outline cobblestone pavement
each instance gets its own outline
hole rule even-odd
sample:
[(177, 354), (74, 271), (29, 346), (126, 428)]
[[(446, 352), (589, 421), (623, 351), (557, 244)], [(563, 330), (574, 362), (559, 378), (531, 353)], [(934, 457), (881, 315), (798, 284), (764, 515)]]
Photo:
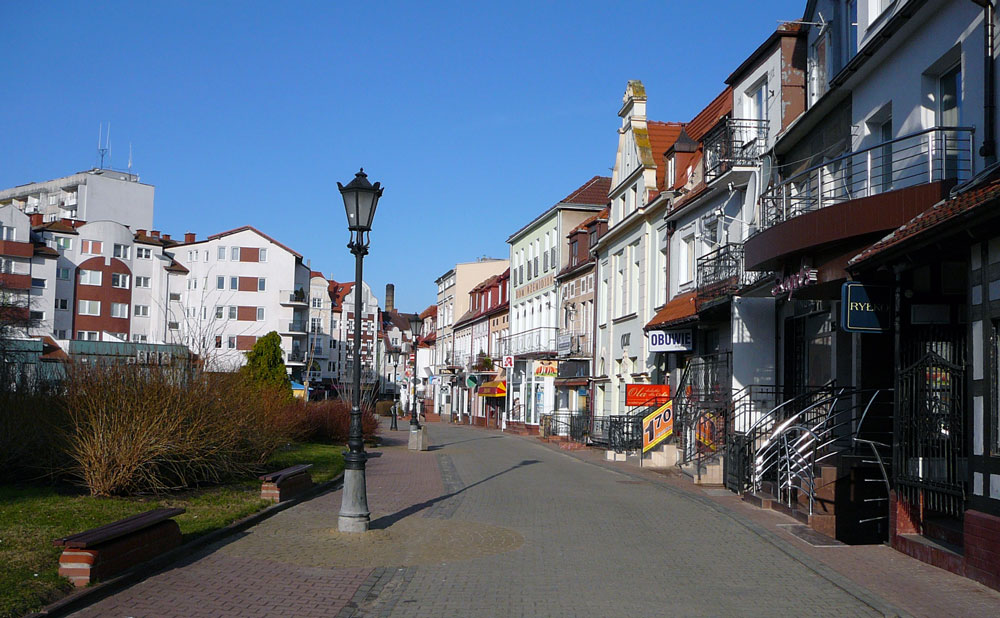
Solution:
[[(898, 613), (898, 608), (810, 554), (787, 546), (764, 524), (702, 496), (670, 486), (672, 479), (600, 463), (592, 456), (572, 456), (531, 439), (447, 424), (430, 424), (431, 451), (418, 453), (405, 450), (405, 431), (384, 433), (393, 438), (368, 465), (368, 491), (373, 530), (363, 535), (342, 535), (335, 530), (341, 494), (333, 491), (279, 513), (235, 538), (208, 548), (182, 562), (80, 612), (80, 616), (696, 616), (739, 615), (862, 616)], [(925, 577), (920, 584), (937, 585), (941, 578)]]

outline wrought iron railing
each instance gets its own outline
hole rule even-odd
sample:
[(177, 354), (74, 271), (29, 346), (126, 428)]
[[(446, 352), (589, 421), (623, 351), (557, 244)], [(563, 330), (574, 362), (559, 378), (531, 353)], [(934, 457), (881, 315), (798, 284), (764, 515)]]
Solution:
[(974, 129), (970, 127), (934, 127), (846, 154), (809, 168), (790, 177), (765, 192), (761, 198), (761, 211), (756, 232), (762, 231), (791, 218), (829, 206), (902, 188), (944, 180), (965, 181), (974, 173), (973, 141)]
[(704, 138), (705, 166), (705, 183), (711, 183), (735, 167), (754, 167), (766, 148), (768, 129), (768, 121), (755, 119), (728, 119)]
[(717, 354), (693, 357), (688, 361), (675, 395), (674, 410), (674, 425), (679, 447), (679, 462), (702, 461), (713, 457), (722, 450), (725, 421), (732, 396), (730, 363), (731, 353), (724, 352)]
[(773, 273), (762, 271), (745, 271), (743, 245), (738, 243), (730, 243), (721, 246), (717, 249), (698, 258), (696, 272), (696, 304), (699, 308), (708, 303), (721, 297), (732, 295), (749, 286), (754, 285), (763, 279), (773, 277)]
[(590, 433), (591, 420), (588, 414), (553, 413), (540, 416), (541, 433), (542, 437), (565, 437), (577, 442), (585, 443)]
[(554, 354), (557, 352), (558, 334), (559, 329), (555, 327), (541, 327), (508, 336), (501, 341), (501, 347), (504, 355), (517, 355), (533, 353), (550, 353)]

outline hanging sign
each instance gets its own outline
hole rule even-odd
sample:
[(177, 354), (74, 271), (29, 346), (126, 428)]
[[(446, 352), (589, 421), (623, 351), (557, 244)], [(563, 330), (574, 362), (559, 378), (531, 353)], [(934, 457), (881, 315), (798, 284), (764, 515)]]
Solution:
[(558, 361), (541, 360), (534, 362), (534, 375), (541, 377), (554, 377), (558, 375)]
[(642, 430), (643, 440), (643, 451), (644, 453), (653, 448), (668, 437), (673, 434), (673, 419), (672, 400), (665, 403), (652, 413), (644, 417)]
[(842, 285), (841, 304), (841, 328), (848, 332), (871, 333), (882, 333), (889, 331), (891, 319), (891, 295), (889, 286), (864, 285), (858, 282), (847, 282)]
[(649, 351), (654, 352), (692, 351), (693, 347), (693, 333), (692, 329), (682, 329), (680, 330), (670, 330), (666, 331), (656, 330), (648, 331)]

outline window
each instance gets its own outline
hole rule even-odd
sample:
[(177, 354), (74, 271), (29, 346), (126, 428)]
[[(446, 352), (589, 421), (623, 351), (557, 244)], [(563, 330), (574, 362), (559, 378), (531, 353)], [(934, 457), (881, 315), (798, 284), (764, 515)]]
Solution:
[(217, 349), (221, 349), (223, 346), (222, 336), (220, 335), (216, 335), (215, 338), (215, 346), (213, 346)]
[(102, 283), (102, 274), (100, 271), (86, 270), (81, 269), (79, 272), (80, 274), (80, 285), (87, 285), (100, 286)]
[(198, 261), (199, 252), (196, 250), (192, 251), (188, 251), (188, 258), (189, 262), (194, 262)]
[(258, 261), (261, 262), (266, 262), (267, 260), (267, 250), (266, 248), (262, 248), (260, 249), (259, 250), (259, 256)]
[(57, 298), (55, 301), (55, 309), (60, 310), (68, 310), (68, 299), (62, 298)]
[(136, 257), (140, 259), (151, 259), (152, 256), (151, 249), (147, 247), (136, 247)]
[(879, 178), (879, 192), (891, 191), (892, 185), (893, 145), (890, 141), (892, 140), (892, 120), (890, 118), (878, 126), (878, 134), (880, 141), (883, 145), (879, 150), (878, 158)]
[(56, 339), (63, 340), (67, 338), (67, 331), (64, 329), (60, 329), (55, 331), (55, 337)]
[(682, 239), (679, 269), (680, 279), (681, 283), (687, 283), (693, 281), (694, 277), (695, 263), (695, 240), (693, 234)]
[(238, 290), (238, 277), (232, 276), (234, 277), (230, 277), (230, 289), (233, 290)]
[(625, 293), (626, 281), (625, 277), (626, 259), (624, 251), (617, 253), (614, 257), (615, 272), (614, 293), (614, 316), (618, 317), (624, 314)]
[(767, 80), (764, 79), (749, 90), (746, 94), (746, 109), (747, 117), (751, 119), (762, 120), (767, 118)]
[(256, 320), (259, 321), (263, 321), (264, 319), (264, 308), (262, 307), (257, 307), (256, 310)]
[(847, 44), (848, 50), (848, 60), (856, 55), (857, 51), (858, 37), (858, 0), (848, 0), (848, 18), (847, 22), (848, 38)]
[(125, 260), (129, 260), (131, 255), (131, 247), (128, 245), (114, 244), (113, 249), (113, 256)]
[(135, 305), (134, 308), (134, 314), (133, 312), (134, 317), (149, 317), (149, 305)]
[(78, 313), (81, 315), (100, 316), (100, 301), (88, 300), (80, 300), (78, 304)]
[(174, 301), (178, 302), (182, 299), (180, 293), (169, 293), (168, 297), (169, 301)]
[(171, 322), (168, 322), (168, 329), (171, 330), (178, 330), (179, 328), (179, 323), (175, 321)]
[(235, 349), (237, 344), (237, 340), (236, 336), (231, 335), (227, 337), (227, 345), (228, 349)]
[(226, 258), (226, 247), (222, 246), (218, 246), (220, 247), (217, 247), (217, 259), (223, 262)]
[(16, 228), (9, 226), (0, 226), (0, 240), (8, 241), (12, 241), (16, 240)]
[(64, 251), (72, 249), (72, 238), (59, 236), (55, 238), (56, 249)]
[(218, 319), (222, 319), (224, 316), (224, 307), (222, 306), (216, 306), (215, 309), (215, 318)]
[(111, 317), (118, 318), (128, 318), (128, 305), (124, 303), (111, 303)]
[(630, 246), (630, 255), (631, 259), (630, 263), (629, 282), (628, 288), (629, 290), (629, 299), (628, 312), (633, 313), (637, 312), (639, 307), (640, 269), (641, 254), (639, 241)]
[(41, 311), (29, 311), (29, 319), (33, 321), (41, 321), (45, 319), (45, 314)]
[(132, 339), (133, 342), (146, 342), (147, 340), (147, 335), (143, 334), (133, 334)]
[(310, 331), (315, 333), (321, 331), (321, 318), (317, 317), (311, 317), (310, 320)]
[(102, 251), (102, 241), (85, 240), (81, 240), (81, 253), (93, 255), (101, 255)]
[(258, 291), (265, 291), (266, 289), (266, 279), (264, 278), (258, 278), (258, 285), (257, 287)]
[(150, 288), (150, 277), (146, 276), (136, 276), (134, 279), (134, 288)]
[(228, 318), (231, 319), (235, 320), (237, 317), (237, 307), (235, 306), (229, 306), (228, 309)]
[(314, 296), (311, 300), (311, 304), (312, 308), (321, 308), (322, 306), (322, 302), (321, 298), (315, 297)]
[(79, 340), (98, 341), (98, 333), (95, 331), (78, 331), (77, 335), (77, 339)]
[(111, 279), (111, 283), (112, 287), (116, 288), (129, 289), (129, 275), (121, 273), (112, 273)]
[(70, 280), (71, 276), (71, 269), (67, 267), (57, 267), (56, 273), (57, 279), (62, 280)]
[(231, 250), (231, 260), (234, 261), (238, 261), (240, 258), (240, 248), (238, 247), (232, 247)]
[(45, 279), (41, 278), (31, 278), (31, 287), (36, 288), (45, 288), (47, 283)]
[(676, 183), (676, 164), (675, 157), (672, 155), (667, 158), (666, 162), (667, 166), (666, 174), (667, 180), (667, 187), (672, 188)]

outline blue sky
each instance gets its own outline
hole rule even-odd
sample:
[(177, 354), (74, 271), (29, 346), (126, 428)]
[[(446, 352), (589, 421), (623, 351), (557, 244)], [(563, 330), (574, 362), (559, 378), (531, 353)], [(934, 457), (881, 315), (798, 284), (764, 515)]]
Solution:
[(724, 88), (723, 79), (783, 21), (801, 18), (805, 1), (517, 2), (474, 3), (246, 2), (4, 2), (0, 8), (4, 32), (0, 75), (7, 86), (0, 114), (0, 188), (53, 178), (96, 166), (98, 124), (111, 122), (112, 167), (125, 168), (131, 142), (136, 173), (156, 187), (155, 227), (178, 237), (189, 230), (202, 237), (249, 223), (309, 257), (313, 269), (342, 281), (353, 279), (353, 259), (346, 248), (346, 220), (336, 182), (347, 183), (360, 166), (387, 188), (375, 217), (365, 276), (382, 301), (386, 282), (396, 283), (396, 304), (402, 311), (421, 310), (436, 300), (434, 280), (455, 264), (483, 256), (506, 257), (506, 237), (594, 175), (610, 175), (617, 143), (618, 111), (627, 79), (641, 79), (646, 84), (650, 119), (687, 121)]

